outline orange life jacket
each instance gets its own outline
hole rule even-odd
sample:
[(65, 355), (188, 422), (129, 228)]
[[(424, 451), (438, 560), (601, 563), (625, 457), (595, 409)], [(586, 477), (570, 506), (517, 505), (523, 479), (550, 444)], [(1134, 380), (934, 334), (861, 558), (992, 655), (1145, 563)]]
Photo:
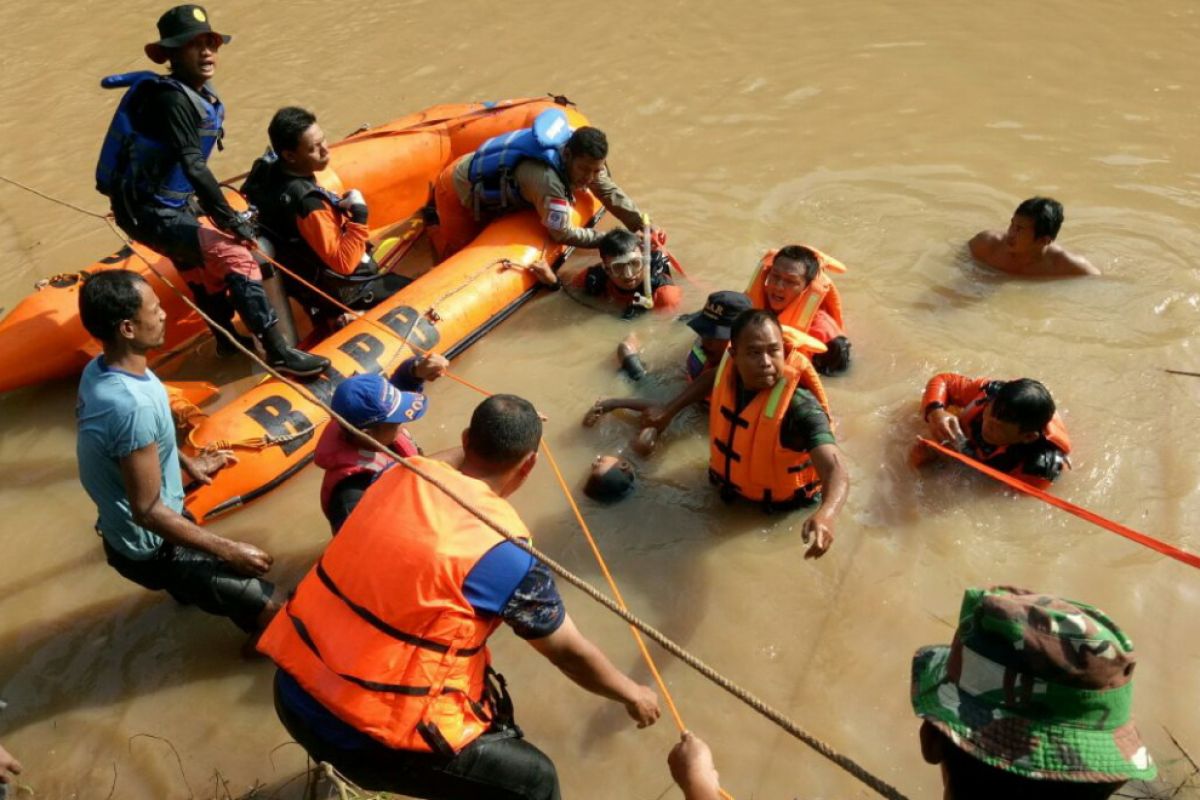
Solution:
[[(458, 753), (488, 729), (495, 710), (486, 675), (491, 659), (485, 643), (501, 620), (480, 618), (464, 595), (463, 584), (474, 565), (500, 540), (497, 534), (432, 485), (402, 467), (384, 472), (264, 633), (258, 646), (323, 706), (356, 729), (396, 750)], [(513, 508), (486, 485), (438, 461), (415, 455), (409, 461), (436, 476), (487, 517), (521, 536), (530, 535)]]
[[(822, 268), (805, 289), (782, 311), (776, 313), (781, 324), (807, 333), (817, 312), (823, 308), (835, 321), (839, 327), (844, 328), (842, 305), (837, 289), (828, 273), (844, 273), (848, 270), (840, 261), (814, 248), (808, 247), (817, 257)], [(765, 281), (778, 250), (767, 251), (760, 263), (759, 267), (746, 292), (755, 308), (768, 308), (765, 291)]]
[[(958, 413), (960, 427), (972, 445), (977, 447), (983, 443), (974, 441), (973, 430), (975, 421), (983, 412), (992, 398), (985, 386)], [(1072, 449), (1065, 425), (1057, 411), (1042, 432), (1043, 437), (1065, 454), (1069, 454)], [(990, 449), (986, 459), (976, 455), (977, 459), (985, 463), (998, 459), (1010, 446), (1000, 446)], [(1008, 472), (1019, 477), (1023, 470), (1019, 464)], [(1028, 482), (1048, 485), (1049, 481), (1027, 478)]]
[(727, 350), (718, 368), (710, 410), (710, 456), (709, 473), (714, 482), (746, 499), (765, 504), (786, 503), (798, 497), (811, 498), (822, 489), (820, 479), (808, 452), (798, 452), (784, 447), (780, 440), (781, 427), (797, 387), (811, 391), (828, 414), (829, 405), (818, 375), (805, 355), (799, 338), (788, 335), (796, 333), (785, 328), (785, 378), (776, 382), (772, 389), (760, 391), (741, 412), (737, 411), (738, 380), (737, 371)]

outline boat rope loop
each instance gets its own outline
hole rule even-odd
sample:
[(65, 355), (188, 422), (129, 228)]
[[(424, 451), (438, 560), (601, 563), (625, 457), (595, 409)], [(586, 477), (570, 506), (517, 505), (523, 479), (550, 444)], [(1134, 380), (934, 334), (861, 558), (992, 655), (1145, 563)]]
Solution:
[[(615, 600), (524, 539), (489, 517), (436, 477), (351, 425), (310, 389), (283, 376), (203, 312), (189, 295), (132, 246), (132, 242), (117, 228), (111, 218), (89, 212), (0, 176), (0, 178), (49, 200), (104, 220), (110, 229), (134, 254), (215, 331), (226, 337), (230, 345), (251, 359), (277, 380), (288, 386), (320, 407), (350, 435), (366, 447), (384, 452), (401, 466), (436, 488), (471, 515), (505, 539), (540, 561), (561, 578), (629, 624), (635, 631), (650, 639), (711, 682), (739, 700), (888, 800), (908, 800), (901, 792), (850, 758), (808, 732), (780, 711), (723, 675), (630, 611), (623, 601)], [(639, 642), (664, 696), (669, 699), (669, 694), (643, 643)], [(577, 518), (590, 536), (577, 505), (567, 489), (566, 494)], [(549, 457), (561, 487), (567, 488), (557, 463)], [(606, 566), (602, 568), (614, 592), (619, 598), (619, 592)], [(677, 724), (682, 730), (682, 721), (673, 702), (668, 701)], [(460, 378), (454, 379), (484, 394), (488, 392)], [(593, 549), (598, 558), (600, 553), (592, 540)]]

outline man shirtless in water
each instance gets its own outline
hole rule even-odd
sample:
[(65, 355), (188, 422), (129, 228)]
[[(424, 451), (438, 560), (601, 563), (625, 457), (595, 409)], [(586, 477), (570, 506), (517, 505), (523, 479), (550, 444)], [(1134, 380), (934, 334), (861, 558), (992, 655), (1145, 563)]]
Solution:
[(1099, 275), (1100, 271), (1085, 258), (1069, 252), (1053, 243), (1063, 222), (1063, 206), (1051, 198), (1035, 197), (1022, 202), (1014, 212), (1007, 233), (987, 229), (974, 236), (969, 243), (970, 254), (977, 261), (1002, 272), (1025, 277)]

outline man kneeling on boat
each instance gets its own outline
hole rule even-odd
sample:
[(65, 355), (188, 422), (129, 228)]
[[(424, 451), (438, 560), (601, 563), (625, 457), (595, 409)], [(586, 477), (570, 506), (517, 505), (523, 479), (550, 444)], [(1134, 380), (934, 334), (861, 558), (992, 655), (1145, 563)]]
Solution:
[[(370, 308), (409, 283), (399, 275), (383, 274), (369, 251), (368, 207), (361, 193), (353, 189), (340, 196), (319, 185), (315, 174), (329, 167), (330, 153), (324, 133), (311, 112), (297, 107), (285, 107), (276, 112), (267, 128), (272, 150), (256, 161), (242, 189), (249, 202), (258, 209), (260, 227), (275, 249), (275, 259), (342, 305), (359, 311)], [(301, 301), (319, 321), (331, 321), (345, 311), (286, 272), (282, 277), (290, 295)]]
[[(339, 384), (331, 401), (332, 410), (375, 441), (404, 457), (423, 454), (404, 424), (419, 420), (427, 411), (428, 401), (423, 392), (425, 381), (434, 381), (446, 372), (449, 363), (444, 356), (432, 353), (405, 360), (389, 379), (373, 374), (354, 375)], [(321, 507), (335, 535), (358, 503), (368, 487), (392, 462), (391, 457), (377, 448), (369, 447), (332, 419), (316, 445), (314, 463), (325, 471), (321, 489)]]
[(798, 331), (783, 328), (770, 310), (754, 309), (740, 314), (732, 324), (730, 346), (717, 369), (709, 416), (710, 453), (709, 476), (727, 502), (740, 498), (761, 504), (766, 511), (787, 510), (820, 504), (802, 526), (804, 541), (812, 543), (805, 557), (821, 557), (833, 542), (835, 521), (849, 492), (849, 477), (831, 429), (827, 400), (818, 376), (803, 350), (821, 345)]
[(656, 692), (624, 675), (574, 626), (548, 568), (474, 516), (466, 505), (524, 540), (531, 536), (507, 498), (524, 484), (537, 460), (543, 424), (531, 403), (513, 395), (496, 395), (479, 404), (462, 436), (462, 468), (418, 455), (407, 460), (446, 488), (440, 488), (401, 465), (391, 467), (374, 483), (262, 638), (259, 647), (279, 665), (275, 685), (276, 709), (285, 727), (316, 761), (327, 761), (362, 788), (427, 798), (558, 800), (558, 776), (550, 759), (522, 737), (504, 681), (491, 667), (487, 642), (503, 621), (580, 687), (620, 703), (640, 728), (653, 724), (660, 714)]
[[(251, 218), (233, 211), (206, 162), (223, 138), (224, 107), (209, 82), (214, 73), (220, 48), (232, 38), (213, 31), (203, 7), (183, 4), (166, 11), (158, 21), (160, 41), (146, 45), (145, 52), (154, 63), (171, 63), (169, 76), (142, 70), (104, 78), (104, 88), (126, 88), (105, 138), (96, 170), (97, 190), (109, 197), (116, 222), (127, 235), (170, 258), (193, 292), (198, 305), (214, 323), (218, 354), (237, 353), (227, 337), (234, 336), (232, 324), (234, 309), (263, 346), (270, 366), (296, 376), (315, 376), (329, 366), (329, 360), (289, 346), (262, 283), (262, 273), (248, 246), (256, 236)], [(208, 218), (200, 220), (194, 207), (197, 202)]]
[[(571, 213), (575, 191), (589, 190), (626, 228), (639, 233), (648, 219), (610, 177), (607, 167), (608, 141), (603, 131), (585, 125), (572, 133), (565, 112), (550, 108), (535, 119), (533, 127), (487, 140), (476, 152), (463, 156), (442, 171), (434, 188), (434, 203), (438, 222), (428, 231), (439, 261), (461, 250), (497, 216), (515, 210), (534, 208), (552, 241), (581, 248), (596, 248), (603, 234), (596, 230), (572, 226)], [(650, 229), (661, 245), (666, 239), (659, 229)]]
[[(1070, 443), (1065, 426), (1057, 412), (1053, 398), (1042, 383), (1028, 378), (1008, 381), (969, 377), (951, 373), (934, 375), (927, 385), (922, 400), (922, 408), (933, 441), (952, 447), (991, 467), (1039, 488), (1047, 488), (1069, 465)], [(915, 467), (935, 460), (937, 453), (919, 442), (914, 448), (910, 460)]]

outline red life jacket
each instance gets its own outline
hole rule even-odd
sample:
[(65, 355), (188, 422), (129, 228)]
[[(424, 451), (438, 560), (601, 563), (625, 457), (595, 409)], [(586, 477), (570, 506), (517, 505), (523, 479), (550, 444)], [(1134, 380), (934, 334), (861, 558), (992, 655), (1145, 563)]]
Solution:
[[(367, 472), (378, 473), (392, 463), (391, 457), (380, 451), (365, 448), (361, 443), (351, 437), (335, 422), (331, 422), (324, 430), (316, 446), (314, 460), (315, 464), (325, 470), (320, 493), (321, 506), (324, 513), (329, 517), (329, 504), (335, 489), (342, 481), (351, 476)], [(402, 427), (391, 447), (395, 451), (405, 457), (418, 455), (420, 451), (408, 431)]]

